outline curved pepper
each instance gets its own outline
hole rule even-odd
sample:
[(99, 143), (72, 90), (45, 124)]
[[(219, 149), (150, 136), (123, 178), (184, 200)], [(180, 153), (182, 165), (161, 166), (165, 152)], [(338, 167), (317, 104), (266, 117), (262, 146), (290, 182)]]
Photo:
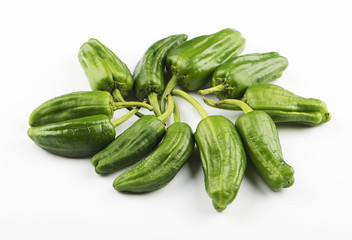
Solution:
[(133, 76), (135, 80), (135, 93), (138, 99), (143, 100), (147, 98), (152, 106), (154, 111), (157, 116), (161, 115), (160, 109), (158, 101), (158, 95), (160, 95), (164, 89), (164, 78), (165, 60), (168, 53), (183, 42), (187, 40), (187, 35), (183, 34), (173, 35), (158, 41), (148, 48), (148, 49), (144, 55), (140, 60), (137, 65), (134, 71)]
[(235, 105), (241, 108), (245, 114), (239, 117), (236, 121), (235, 125), (241, 138), (247, 154), (258, 172), (273, 191), (278, 191), (283, 188), (287, 188), (293, 185), (294, 181), (294, 169), (284, 161), (281, 147), (278, 133), (274, 122), (266, 112), (251, 109), (247, 104), (239, 100), (231, 99), (230, 104)]
[(194, 137), (200, 153), (204, 175), (206, 191), (211, 199), (212, 199), (214, 208), (219, 212), (224, 210), (235, 198), (239, 190), (244, 174), (246, 167), (246, 154), (240, 138), (233, 123), (223, 116), (208, 116), (199, 103), (186, 93), (175, 88), (172, 92), (173, 95), (179, 96), (190, 102), (198, 111), (203, 119), (198, 124)]
[(167, 128), (165, 136), (162, 142), (155, 151), (148, 156), (140, 163), (134, 166), (116, 178), (113, 184), (114, 188), (119, 191), (140, 192), (149, 192), (160, 188), (166, 185), (173, 179), (184, 164), (189, 158), (193, 150), (194, 144), (193, 133), (191, 127), (187, 124), (179, 121), (175, 115), (175, 122)]
[(102, 114), (107, 116), (110, 120), (112, 117), (115, 110), (128, 107), (143, 107), (152, 110), (151, 106), (145, 103), (139, 102), (114, 102), (111, 94), (105, 91), (83, 91), (79, 92), (74, 92), (56, 97), (47, 101), (42, 104), (31, 113), (29, 120), (30, 127), (40, 126), (52, 123), (73, 119), (89, 116)]
[(161, 140), (165, 132), (165, 128), (164, 123), (171, 114), (173, 110), (173, 102), (169, 100), (169, 105), (167, 111), (158, 117), (151, 115), (146, 115), (141, 118), (120, 135), (104, 149), (93, 156), (92, 160), (92, 164), (95, 168), (95, 171), (99, 174), (105, 174), (114, 172), (123, 168), (136, 162), (149, 153)]
[(33, 127), (28, 130), (28, 136), (40, 147), (52, 153), (63, 156), (72, 157), (82, 157), (91, 156), (105, 147), (115, 139), (115, 128), (135, 114), (139, 110), (137, 108), (111, 123), (109, 117), (105, 115), (96, 115), (53, 123), (37, 127)]
[(246, 89), (254, 84), (265, 83), (276, 79), (282, 76), (282, 72), (287, 68), (288, 62), (286, 58), (275, 52), (259, 54), (258, 53), (239, 56), (231, 59), (218, 67), (215, 71), (212, 77), (212, 88), (202, 90), (198, 91), (200, 95), (204, 95), (214, 93), (219, 99), (238, 98), (242, 97)]
[[(330, 121), (331, 115), (328, 111), (325, 103), (319, 99), (301, 97), (291, 92), (290, 92), (279, 86), (271, 84), (258, 84), (252, 86), (247, 89), (242, 100), (249, 105), (252, 109), (265, 111), (275, 122), (294, 122), (313, 126), (317, 126)], [(240, 108), (233, 104), (229, 104), (232, 99), (226, 99), (216, 103), (208, 98), (203, 98), (208, 105), (229, 110), (240, 110)]]
[(170, 93), (173, 88), (178, 84), (183, 88), (189, 91), (193, 91), (198, 90), (206, 84), (210, 80), (212, 75), (216, 68), (231, 58), (239, 54), (243, 51), (245, 44), (245, 40), (239, 31), (227, 28), (211, 35), (206, 35), (197, 37), (183, 43), (167, 55), (166, 64), (168, 71), (173, 75), (166, 87), (161, 99), (161, 111), (163, 111), (165, 107), (165, 96)]
[[(128, 68), (125, 63), (120, 60), (113, 52), (101, 43), (96, 39), (92, 38), (87, 42), (82, 45), (79, 51), (78, 57), (81, 64), (89, 80), (90, 85), (93, 90), (98, 90), (107, 91), (111, 93), (116, 97), (115, 95), (126, 96), (133, 87), (133, 78)], [(120, 97), (116, 98), (120, 101)]]

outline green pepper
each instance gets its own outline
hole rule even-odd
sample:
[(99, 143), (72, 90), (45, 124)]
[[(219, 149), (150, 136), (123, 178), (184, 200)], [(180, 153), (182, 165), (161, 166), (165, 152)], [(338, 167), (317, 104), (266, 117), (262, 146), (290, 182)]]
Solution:
[(175, 103), (174, 114), (174, 123), (168, 127), (164, 138), (162, 142), (155, 151), (148, 156), (141, 162), (128, 170), (115, 179), (113, 185), (115, 189), (119, 191), (140, 192), (149, 192), (161, 188), (170, 182), (176, 175), (184, 164), (189, 158), (193, 150), (194, 144), (193, 132), (190, 126), (186, 123), (180, 122), (178, 109)]
[(206, 84), (210, 80), (212, 75), (216, 68), (231, 58), (239, 54), (243, 51), (245, 44), (245, 40), (239, 31), (227, 28), (211, 35), (206, 35), (197, 37), (183, 43), (172, 51), (167, 55), (166, 64), (168, 70), (172, 75), (172, 77), (167, 85), (161, 98), (161, 111), (165, 110), (165, 105), (166, 97), (177, 84), (189, 91), (193, 91), (198, 90)]
[[(87, 42), (82, 45), (79, 51), (78, 57), (81, 64), (89, 80), (90, 85), (93, 90), (98, 90), (107, 91), (111, 93), (115, 96), (121, 95), (122, 97), (127, 95), (129, 91), (133, 88), (133, 77), (125, 63), (120, 60), (112, 51), (97, 40), (92, 38)], [(116, 98), (120, 101), (120, 97)]]
[(173, 35), (158, 41), (151, 46), (149, 48), (144, 55), (140, 60), (137, 65), (134, 71), (133, 76), (135, 80), (135, 93), (138, 99), (143, 100), (148, 97), (149, 102), (153, 107), (154, 112), (157, 116), (161, 115), (160, 109), (158, 101), (158, 96), (163, 92), (164, 88), (164, 73), (166, 57), (168, 53), (187, 39), (187, 35), (183, 34)]
[(115, 110), (127, 107), (143, 107), (152, 110), (151, 106), (145, 103), (137, 102), (124, 102), (118, 103), (113, 101), (111, 94), (105, 91), (82, 91), (80, 92), (74, 92), (56, 97), (47, 101), (42, 104), (31, 113), (29, 121), (30, 126), (40, 126), (52, 123), (89, 116), (102, 114), (108, 116), (109, 120), (112, 117)]
[(278, 191), (283, 188), (287, 188), (293, 185), (294, 181), (294, 169), (284, 161), (278, 133), (274, 122), (267, 113), (263, 111), (253, 110), (245, 103), (239, 100), (231, 99), (228, 104), (231, 104), (239, 106), (245, 114), (239, 117), (236, 121), (235, 126), (239, 133), (245, 148), (247, 154), (258, 172), (273, 191)]
[[(242, 100), (255, 110), (261, 110), (267, 113), (276, 122), (292, 122), (316, 126), (320, 125), (329, 121), (332, 115), (328, 111), (325, 103), (319, 99), (301, 97), (291, 92), (290, 92), (279, 86), (271, 84), (258, 84), (252, 86), (247, 89)], [(240, 110), (240, 108), (233, 104), (229, 104), (230, 99), (223, 100), (217, 103), (207, 98), (203, 98), (208, 105), (229, 110)]]
[(239, 190), (244, 174), (246, 167), (246, 154), (240, 138), (233, 123), (223, 116), (208, 116), (207, 114), (199, 103), (186, 93), (177, 89), (172, 90), (173, 95), (179, 96), (190, 102), (198, 111), (202, 118), (197, 127), (194, 137), (199, 150), (204, 174), (206, 191), (211, 199), (212, 199), (214, 208), (219, 212), (224, 210), (235, 198)]
[(231, 59), (218, 67), (215, 71), (212, 77), (212, 88), (202, 90), (198, 91), (200, 95), (204, 95), (214, 93), (219, 99), (238, 98), (242, 97), (246, 89), (254, 84), (265, 83), (276, 79), (282, 76), (282, 72), (287, 68), (288, 62), (286, 58), (275, 52), (259, 54), (258, 53), (239, 56)]
[(120, 135), (104, 149), (93, 156), (92, 160), (92, 164), (95, 168), (95, 171), (99, 174), (108, 174), (119, 170), (136, 162), (149, 153), (162, 139), (165, 133), (165, 127), (164, 123), (173, 112), (173, 102), (169, 100), (169, 105), (165, 113), (157, 117), (153, 115), (146, 115), (141, 118)]
[[(134, 81), (131, 73), (126, 64), (119, 59), (111, 50), (97, 40), (92, 38), (87, 42), (82, 45), (79, 51), (78, 57), (81, 64), (87, 76), (92, 90), (98, 90), (107, 91), (111, 93), (118, 102), (125, 102), (124, 98), (133, 87)], [(143, 114), (138, 112), (137, 112), (136, 115), (142, 118)], [(132, 110), (129, 106), (127, 109)]]
[(69, 157), (84, 157), (93, 155), (105, 147), (115, 139), (115, 128), (135, 114), (139, 110), (137, 108), (111, 123), (110, 118), (106, 115), (96, 115), (73, 119), (48, 124), (43, 126), (33, 127), (28, 130), (28, 136), (40, 147), (49, 152), (59, 155)]

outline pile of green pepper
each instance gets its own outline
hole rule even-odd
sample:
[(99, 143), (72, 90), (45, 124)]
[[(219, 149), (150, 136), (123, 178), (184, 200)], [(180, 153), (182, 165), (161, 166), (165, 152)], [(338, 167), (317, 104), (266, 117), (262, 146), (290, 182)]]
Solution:
[[(140, 192), (150, 192), (165, 186), (172, 180), (190, 157), (196, 143), (199, 152), (204, 175), (205, 188), (216, 210), (220, 212), (233, 202), (240, 189), (247, 165), (250, 160), (261, 177), (274, 192), (292, 186), (294, 182), (294, 170), (284, 159), (276, 124), (282, 122), (291, 122), (313, 126), (317, 126), (328, 122), (331, 117), (324, 102), (317, 99), (301, 97), (277, 85), (267, 83), (281, 77), (288, 64), (287, 59), (275, 52), (240, 55), (245, 45), (245, 39), (239, 31), (227, 28), (213, 34), (200, 36), (189, 40), (187, 35), (181, 34), (166, 37), (152, 44), (141, 58), (132, 74), (124, 62), (111, 50), (96, 39), (91, 39), (80, 47), (78, 57), (80, 63), (89, 81), (92, 91), (73, 92), (50, 99), (35, 109), (30, 116), (28, 135), (39, 147), (54, 154), (67, 157), (91, 157), (91, 162), (97, 174), (111, 174), (137, 163), (114, 180), (113, 186), (117, 191)], [(179, 108), (173, 96), (181, 97), (193, 105), (202, 118), (197, 127), (195, 133), (187, 123), (181, 121)], [(207, 105), (216, 108), (236, 111), (240, 110), (244, 113), (234, 123), (221, 115), (208, 116), (201, 104), (184, 91), (198, 91)], [(138, 115), (139, 119), (117, 137), (115, 128), (134, 115)], [(115, 110), (127, 108), (130, 112), (112, 121)], [(133, 92), (140, 101), (125, 101), (125, 97)], [(175, 122), (166, 128), (166, 121), (173, 113)], [(154, 112), (146, 116), (139, 112), (142, 107)], [(218, 102), (204, 96), (213, 93), (219, 98)], [(168, 83), (164, 82), (166, 71), (172, 76)], [(208, 82), (212, 82), (210, 88), (202, 89)], [(178, 84), (183, 90), (175, 89)]]

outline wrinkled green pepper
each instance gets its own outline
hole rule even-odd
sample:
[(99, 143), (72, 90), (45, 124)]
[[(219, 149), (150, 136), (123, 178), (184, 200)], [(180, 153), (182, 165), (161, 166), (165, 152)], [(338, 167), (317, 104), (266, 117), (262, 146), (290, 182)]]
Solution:
[(33, 127), (28, 130), (28, 136), (40, 147), (49, 152), (59, 155), (69, 157), (84, 157), (93, 155), (105, 147), (115, 139), (115, 128), (128, 119), (138, 111), (138, 107), (113, 122), (110, 122), (110, 118), (106, 115), (96, 115), (73, 119), (48, 124), (43, 126)]
[(92, 160), (92, 164), (95, 168), (96, 173), (101, 174), (108, 174), (119, 170), (138, 161), (152, 150), (162, 139), (165, 133), (165, 122), (172, 113), (173, 109), (173, 102), (169, 100), (169, 105), (165, 113), (157, 117), (153, 115), (145, 115), (137, 121), (120, 135), (110, 144), (104, 149), (93, 156)]
[[(81, 46), (78, 56), (80, 62), (89, 80), (92, 90), (101, 90), (110, 92), (117, 101), (124, 102), (124, 98), (133, 87), (134, 81), (131, 73), (126, 64), (119, 59), (111, 50), (97, 40), (92, 38)], [(143, 117), (142, 113), (136, 112), (137, 117)], [(132, 110), (131, 106), (126, 109)]]
[(137, 65), (134, 71), (133, 76), (135, 80), (135, 93), (138, 99), (143, 100), (147, 97), (149, 102), (153, 107), (154, 112), (157, 116), (161, 115), (160, 109), (158, 101), (158, 96), (163, 92), (164, 88), (164, 73), (166, 58), (167, 54), (176, 47), (182, 43), (187, 40), (187, 35), (183, 34), (173, 35), (160, 40), (150, 46), (144, 55), (140, 60)]
[(134, 84), (132, 75), (126, 64), (119, 59), (112, 51), (97, 40), (92, 38), (81, 46), (79, 52), (78, 57), (81, 64), (89, 80), (90, 85), (93, 90), (98, 90), (107, 91), (113, 94), (113, 95), (118, 101), (122, 101), (122, 97), (126, 96), (131, 89), (132, 89)]
[(113, 184), (114, 188), (119, 191), (140, 192), (149, 192), (161, 188), (170, 182), (176, 175), (184, 164), (189, 159), (194, 147), (194, 141), (192, 129), (187, 123), (181, 122), (179, 120), (177, 105), (176, 104), (174, 114), (175, 118), (175, 122), (168, 127), (164, 138), (162, 142), (155, 151), (148, 156), (140, 163), (134, 166), (116, 178)]
[(231, 104), (239, 106), (245, 114), (239, 117), (236, 121), (235, 125), (242, 140), (247, 154), (258, 172), (273, 191), (278, 191), (283, 188), (287, 188), (293, 185), (294, 181), (294, 169), (284, 161), (278, 133), (274, 122), (267, 113), (251, 109), (247, 104), (239, 100), (232, 99)]
[[(247, 89), (242, 99), (246, 103), (254, 110), (261, 110), (267, 113), (276, 123), (281, 122), (292, 122), (316, 126), (320, 125), (329, 121), (332, 115), (328, 111), (325, 103), (319, 99), (301, 97), (291, 92), (290, 92), (279, 86), (271, 84), (258, 84), (252, 86)], [(203, 98), (208, 105), (219, 108), (229, 110), (242, 110), (237, 106), (229, 103), (232, 99), (226, 99), (217, 103), (207, 98)]]
[(204, 95), (214, 93), (220, 99), (236, 98), (241, 98), (247, 88), (255, 84), (264, 83), (274, 80), (282, 76), (283, 71), (287, 68), (288, 62), (286, 58), (274, 52), (260, 54), (256, 53), (234, 57), (218, 67), (215, 71), (212, 77), (212, 88), (201, 90), (200, 89), (199, 94)]
[(198, 124), (194, 137), (199, 150), (204, 174), (206, 190), (213, 203), (214, 208), (219, 212), (224, 210), (235, 198), (239, 190), (244, 174), (246, 167), (246, 154), (240, 138), (237, 132), (235, 125), (229, 120), (222, 116), (208, 116), (202, 107), (202, 106), (186, 93), (174, 88), (172, 92), (173, 95), (179, 96), (190, 102), (198, 111), (203, 119)]
[(178, 84), (183, 88), (189, 91), (193, 91), (198, 90), (206, 84), (210, 80), (212, 75), (216, 68), (231, 58), (239, 54), (243, 51), (245, 44), (245, 40), (239, 31), (227, 28), (216, 33), (197, 37), (183, 43), (168, 54), (166, 61), (166, 66), (172, 77), (166, 87), (161, 99), (161, 111), (165, 110), (165, 96)]
[(151, 106), (145, 103), (139, 102), (114, 102), (111, 94), (105, 91), (83, 91), (79, 92), (74, 92), (56, 97), (47, 101), (42, 104), (31, 113), (29, 121), (30, 126), (40, 126), (52, 123), (89, 116), (102, 114), (107, 116), (111, 119), (115, 110), (128, 107), (143, 107), (152, 110)]

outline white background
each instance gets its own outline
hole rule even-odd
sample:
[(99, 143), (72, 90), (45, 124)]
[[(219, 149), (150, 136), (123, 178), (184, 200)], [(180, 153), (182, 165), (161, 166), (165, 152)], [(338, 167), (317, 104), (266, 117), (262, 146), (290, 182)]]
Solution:
[[(351, 151), (351, 72), (352, 66), (351, 9), (347, 1), (189, 1), (0, 1), (0, 35), (1, 120), (0, 207), (0, 239), (258, 239), (351, 239), (352, 192), (351, 175), (352, 162)], [(291, 188), (278, 192), (272, 192), (258, 176), (253, 167), (249, 165), (237, 198), (222, 214), (215, 211), (205, 191), (199, 156), (196, 152), (171, 183), (162, 189), (148, 194), (122, 194), (112, 189), (112, 181), (123, 171), (103, 177), (96, 174), (88, 159), (68, 159), (50, 154), (39, 148), (27, 137), (28, 119), (32, 110), (50, 98), (70, 92), (91, 89), (77, 58), (79, 47), (91, 37), (95, 37), (114, 51), (128, 66), (132, 71), (145, 50), (154, 42), (169, 35), (183, 33), (188, 34), (190, 39), (199, 35), (214, 33), (226, 27), (237, 28), (248, 41), (244, 53), (276, 51), (289, 59), (289, 66), (282, 77), (274, 82), (301, 96), (318, 98), (326, 102), (332, 117), (331, 121), (319, 127), (309, 127), (282, 123), (278, 128), (285, 159), (295, 170), (295, 183)], [(181, 109), (181, 119), (190, 124), (194, 131), (200, 118), (196, 111), (184, 101), (177, 99)], [(209, 114), (222, 114), (234, 121), (241, 113), (208, 108), (202, 103)], [(119, 134), (138, 118), (134, 117), (116, 130)], [(126, 112), (121, 110), (116, 112), (115, 118)], [(200, 97), (193, 93), (195, 98), (201, 101)]]

